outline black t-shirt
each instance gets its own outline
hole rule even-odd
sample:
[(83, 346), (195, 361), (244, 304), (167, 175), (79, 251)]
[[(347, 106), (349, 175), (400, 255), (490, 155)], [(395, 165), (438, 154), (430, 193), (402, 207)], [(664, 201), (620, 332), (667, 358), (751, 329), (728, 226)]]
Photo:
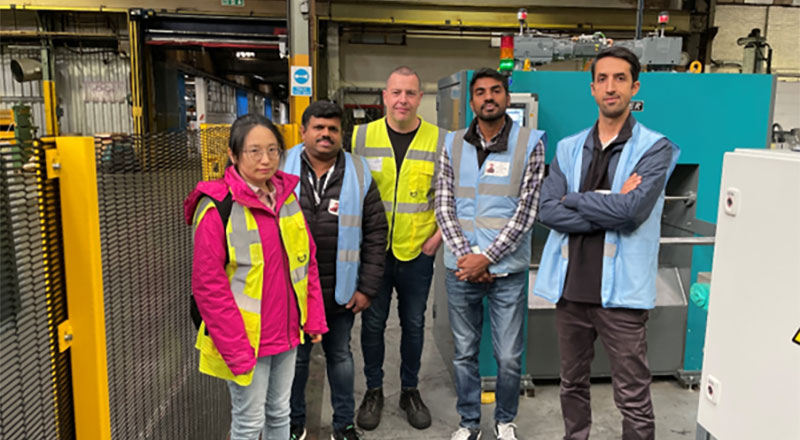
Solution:
[[(583, 234), (570, 234), (568, 246), (569, 252), (569, 261), (563, 294), (563, 298), (569, 301), (593, 304), (601, 304), (602, 273), (605, 230), (600, 230)], [(631, 136), (634, 122), (630, 116), (616, 137), (605, 149), (599, 140), (597, 124), (593, 131), (593, 143), (592, 158), (581, 185), (580, 192), (591, 192), (597, 190), (610, 190), (610, 177), (608, 171), (609, 163), (612, 157), (620, 154), (625, 144)]]
[(421, 125), (421, 124), (415, 129), (408, 133), (399, 133), (393, 130), (389, 125), (387, 120), (386, 124), (390, 141), (394, 152), (398, 176), (403, 161), (407, 151)]

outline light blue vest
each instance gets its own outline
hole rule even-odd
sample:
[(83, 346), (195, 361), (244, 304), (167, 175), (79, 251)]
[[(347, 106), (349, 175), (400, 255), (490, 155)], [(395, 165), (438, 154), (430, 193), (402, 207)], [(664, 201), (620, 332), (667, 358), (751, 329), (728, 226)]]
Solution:
[[(605, 236), (601, 296), (603, 308), (619, 307), (637, 309), (651, 309), (655, 306), (659, 243), (664, 194), (663, 189), (648, 219), (634, 231), (629, 233), (607, 230)], [(534, 294), (555, 303), (561, 298), (569, 259), (568, 251), (569, 234), (551, 230), (545, 246), (534, 286)], [(644, 154), (665, 136), (648, 129), (637, 122), (633, 129), (631, 137), (622, 150), (611, 186), (611, 193), (618, 193)], [(569, 192), (579, 192), (582, 168), (583, 148), (591, 128), (559, 141), (556, 154), (559, 166), (565, 174)], [(667, 174), (667, 180), (676, 165), (680, 151), (673, 143), (672, 161)]]
[[(456, 207), (456, 214), (463, 232), (473, 250), (485, 251), (492, 243), (514, 214), (520, 202), (520, 189), (523, 177), (533, 150), (545, 136), (544, 131), (532, 130), (513, 123), (509, 136), (507, 150), (502, 152), (491, 152), (479, 169), (476, 147), (463, 140), (465, 129), (449, 133), (446, 138), (445, 145), (454, 174), (454, 184)], [(499, 262), (489, 266), (489, 272), (495, 274), (517, 273), (528, 270), (531, 257), (531, 231), (527, 231), (520, 240), (516, 249)], [(457, 271), (457, 258), (450, 248), (445, 245), (444, 258), (446, 268)]]
[[(336, 302), (341, 305), (347, 304), (352, 297), (357, 287), (360, 262), (360, 251), (362, 236), (361, 230), (364, 200), (372, 181), (371, 173), (364, 171), (369, 169), (364, 158), (345, 152), (345, 168), (341, 192), (339, 196), (338, 217), (338, 233), (336, 275), (335, 298)], [(289, 150), (281, 167), (284, 172), (300, 176), (301, 164), (301, 154), (305, 146), (301, 143)], [(298, 182), (295, 192), (299, 201), (301, 193), (302, 182)]]

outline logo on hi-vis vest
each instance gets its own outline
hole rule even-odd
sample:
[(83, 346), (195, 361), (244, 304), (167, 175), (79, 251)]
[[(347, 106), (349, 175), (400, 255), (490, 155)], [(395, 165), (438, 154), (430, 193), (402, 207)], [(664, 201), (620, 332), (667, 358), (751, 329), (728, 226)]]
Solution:
[(502, 177), (508, 176), (509, 172), (509, 162), (493, 161), (488, 161), (483, 175), (487, 176)]

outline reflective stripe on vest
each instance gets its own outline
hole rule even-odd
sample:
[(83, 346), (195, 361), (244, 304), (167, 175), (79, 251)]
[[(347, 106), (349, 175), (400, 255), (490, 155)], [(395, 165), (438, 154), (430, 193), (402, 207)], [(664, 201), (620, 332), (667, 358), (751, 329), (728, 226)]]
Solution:
[[(607, 230), (605, 235), (601, 297), (603, 306), (642, 309), (651, 309), (655, 306), (658, 250), (660, 235), (661, 216), (663, 209), (664, 189), (646, 220), (634, 232), (623, 234)], [(558, 301), (562, 295), (569, 258), (568, 247), (568, 235), (551, 229), (544, 249), (534, 287), (534, 294), (554, 303)], [(624, 147), (619, 159), (611, 185), (611, 193), (619, 193), (625, 180), (631, 174), (643, 155), (665, 136), (645, 127), (637, 122), (630, 138)], [(559, 142), (556, 154), (559, 166), (567, 179), (568, 191), (575, 192), (579, 190), (582, 168), (582, 150), (592, 129), (586, 129), (580, 133), (566, 138)], [(673, 143), (673, 155), (665, 183), (677, 162), (680, 151)]]
[[(349, 302), (357, 287), (360, 262), (360, 252), (362, 237), (361, 231), (364, 201), (372, 180), (371, 174), (366, 172), (367, 162), (361, 157), (345, 153), (345, 168), (341, 191), (339, 195), (336, 276), (335, 299), (338, 304), (343, 305)], [(300, 176), (302, 158), (303, 144), (299, 144), (288, 151), (282, 166), (283, 171)], [(300, 196), (302, 186), (299, 182), (295, 192)]]
[(389, 137), (385, 117), (371, 123), (357, 126), (354, 132), (352, 142), (354, 154), (364, 157), (376, 182), (381, 195), (389, 226), (387, 245), (397, 259), (403, 261), (408, 261), (417, 257), (421, 251), (422, 245), (436, 230), (434, 207), (434, 176), (438, 174), (439, 166), (438, 161), (447, 131), (426, 122), (420, 118), (420, 126), (407, 151), (398, 174), (394, 153)]
[[(234, 202), (231, 207), (231, 211), (226, 227), (226, 241), (228, 249), (229, 261), (225, 268), (230, 284), (232, 294), (243, 319), (249, 342), (255, 353), (258, 352), (261, 333), (261, 301), (263, 290), (264, 260), (261, 240), (256, 220), (249, 208)], [(309, 241), (304, 219), (293, 193), (284, 203), (279, 213), (279, 228), (289, 264), (290, 277), (297, 303), (301, 329), (300, 340), (304, 340), (302, 328), (307, 318), (307, 298)], [(251, 384), (253, 371), (235, 377), (223, 359), (210, 336), (206, 334), (205, 323), (202, 323), (197, 334), (196, 346), (200, 351), (200, 360), (199, 371), (226, 380), (232, 380), (243, 387)], [(202, 197), (195, 211), (194, 226), (195, 230), (209, 210), (216, 207), (210, 198)]]
[[(491, 152), (479, 169), (477, 153), (478, 148), (464, 141), (465, 130), (459, 130), (449, 137), (445, 147), (453, 167), (456, 213), (463, 232), (471, 247), (478, 246), (483, 252), (489, 247), (517, 210), (519, 204), (522, 180), (531, 155), (544, 134), (540, 131), (532, 130), (513, 124), (509, 134), (507, 151)], [(515, 250), (488, 269), (493, 273), (516, 273), (527, 269), (530, 262), (530, 232), (523, 237)], [(450, 250), (445, 250), (445, 265), (452, 270), (456, 268), (456, 257)]]

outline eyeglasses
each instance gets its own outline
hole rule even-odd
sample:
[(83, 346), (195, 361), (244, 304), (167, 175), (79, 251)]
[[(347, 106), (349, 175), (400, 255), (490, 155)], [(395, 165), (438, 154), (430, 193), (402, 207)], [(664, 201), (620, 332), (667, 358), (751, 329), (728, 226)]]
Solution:
[(263, 158), (265, 154), (272, 160), (279, 158), (283, 152), (281, 148), (275, 147), (271, 147), (267, 149), (263, 149), (255, 148), (245, 149), (244, 154), (252, 161), (259, 161)]

